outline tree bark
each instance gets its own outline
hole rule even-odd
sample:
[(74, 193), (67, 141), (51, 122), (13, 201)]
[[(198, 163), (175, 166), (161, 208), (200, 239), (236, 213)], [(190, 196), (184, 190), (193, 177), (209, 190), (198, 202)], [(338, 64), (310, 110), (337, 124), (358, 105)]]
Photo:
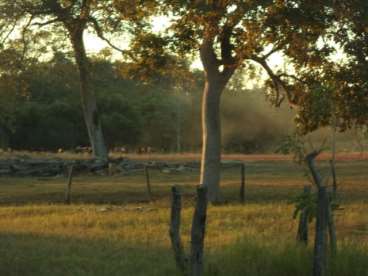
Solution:
[(204, 88), (202, 100), (202, 151), (201, 164), (200, 183), (205, 187), (207, 187), (208, 195), (208, 200), (211, 202), (217, 202), (221, 200), (220, 195), (219, 183), (220, 179), (221, 143), (221, 134), (220, 111), (220, 101), (222, 89), (221, 86), (212, 81), (207, 80)]
[(331, 256), (334, 257), (336, 256), (337, 249), (337, 245), (336, 228), (335, 223), (334, 216), (331, 204), (329, 204), (328, 213), (328, 229), (330, 245)]
[(322, 276), (326, 275), (327, 271), (327, 237), (328, 217), (329, 201), (326, 187), (323, 186), (318, 189), (318, 203), (317, 207), (316, 228), (314, 254), (313, 272), (313, 276)]
[(182, 203), (181, 198), (181, 194), (178, 188), (174, 186), (172, 188), (172, 198), (171, 213), (170, 228), (169, 232), (172, 248), (174, 252), (176, 264), (180, 270), (185, 276), (187, 273), (187, 260), (182, 243), (180, 234), (181, 214)]
[(203, 255), (204, 247), (205, 231), (207, 211), (207, 191), (206, 187), (200, 186), (197, 189), (197, 199), (194, 213), (193, 217), (191, 233), (191, 242), (190, 265), (190, 276), (202, 276), (204, 272), (204, 268)]
[[(305, 207), (300, 213), (299, 222), (297, 234), (297, 241), (298, 241), (305, 244), (306, 246), (308, 243), (308, 218), (309, 214), (308, 212), (308, 208)], [(311, 191), (311, 187), (309, 186), (304, 186), (304, 190), (303, 192), (306, 197), (307, 197), (310, 195)]]
[(93, 90), (88, 57), (87, 57), (83, 39), (83, 27), (76, 27), (72, 28), (68, 27), (71, 41), (74, 51), (75, 58), (80, 76), (80, 88), (81, 100), (84, 118), (94, 156), (99, 159), (107, 160), (108, 156), (108, 151), (105, 143), (98, 111), (97, 108), (96, 98)]
[(337, 188), (336, 169), (336, 135), (337, 123), (336, 116), (337, 115), (333, 114), (332, 121), (332, 135), (331, 139), (332, 141), (332, 150), (331, 148), (332, 157), (330, 161), (331, 170), (333, 183), (332, 182), (333, 188), (333, 196), (336, 197), (337, 193)]
[[(225, 60), (220, 61), (217, 57), (214, 47), (215, 43), (215, 38), (210, 30), (208, 29), (200, 48), (200, 57), (204, 67), (206, 80), (202, 100), (202, 149), (201, 168), (200, 183), (207, 188), (208, 194), (208, 200), (213, 203), (221, 201), (219, 185), (220, 178), (221, 144), (220, 100), (222, 92), (238, 65), (229, 66), (224, 64)], [(228, 44), (221, 43), (221, 56), (231, 56), (231, 49)]]

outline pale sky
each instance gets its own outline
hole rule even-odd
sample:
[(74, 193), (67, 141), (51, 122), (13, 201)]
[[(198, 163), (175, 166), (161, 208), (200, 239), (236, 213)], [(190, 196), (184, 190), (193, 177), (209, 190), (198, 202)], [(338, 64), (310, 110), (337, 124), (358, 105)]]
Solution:
[[(96, 53), (103, 49), (104, 48), (109, 46), (106, 42), (102, 40), (95, 35), (87, 32), (84, 38), (86, 46), (86, 50), (90, 53)], [(170, 24), (170, 19), (167, 17), (161, 16), (157, 16), (159, 17), (155, 17), (151, 20), (152, 24), (152, 31), (158, 33), (164, 31)], [(126, 37), (121, 39), (113, 40), (114, 44), (115, 45), (122, 49), (126, 49), (128, 46), (128, 38)], [(117, 56), (121, 56), (118, 52), (113, 50)]]
[[(96, 53), (106, 47), (110, 48), (108, 44), (99, 38), (95, 34), (87, 33), (84, 36), (87, 52), (92, 53)], [(274, 70), (283, 69), (289, 71), (293, 71), (293, 68), (288, 67), (285, 63), (285, 60), (281, 53), (275, 53), (269, 57), (268, 62), (270, 66)], [(158, 33), (166, 30), (170, 25), (170, 18), (163, 16), (155, 17), (151, 21), (152, 23), (153, 31)], [(115, 45), (122, 49), (128, 48), (129, 44), (129, 38), (125, 37), (112, 41)], [(336, 52), (331, 58), (336, 62), (343, 62), (345, 57), (342, 51), (336, 45)], [(202, 63), (199, 58), (196, 58), (192, 64), (190, 68), (197, 69), (203, 69)], [(262, 74), (259, 76), (261, 81), (266, 79), (268, 77), (265, 71), (261, 70)], [(118, 51), (112, 50), (113, 55), (117, 60), (121, 55)], [(250, 80), (248, 88), (252, 88), (256, 84), (257, 80)]]
[[(86, 33), (85, 38), (86, 48), (89, 53), (96, 53), (104, 48), (109, 46), (107, 43), (100, 39), (94, 34)], [(170, 19), (164, 16), (160, 16), (152, 19), (153, 31), (158, 33), (164, 31), (170, 24)], [(272, 67), (276, 66), (283, 65), (283, 59), (280, 54), (276, 53), (270, 58), (269, 62)], [(128, 47), (128, 43), (122, 39), (114, 41), (114, 44), (123, 49)], [(201, 60), (197, 59), (192, 63), (192, 68), (203, 69), (202, 65)], [(120, 54), (115, 51), (115, 53), (119, 58)]]

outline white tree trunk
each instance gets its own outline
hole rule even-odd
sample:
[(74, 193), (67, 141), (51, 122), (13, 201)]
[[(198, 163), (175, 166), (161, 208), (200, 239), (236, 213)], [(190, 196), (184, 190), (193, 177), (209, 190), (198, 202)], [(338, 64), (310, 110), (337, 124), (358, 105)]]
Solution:
[(79, 72), (80, 76), (80, 90), (83, 113), (92, 149), (94, 157), (105, 160), (108, 158), (108, 151), (105, 143), (100, 120), (99, 115), (97, 108), (96, 99), (93, 89), (92, 84), (89, 68), (89, 62), (86, 53), (83, 40), (83, 31), (76, 31), (71, 34), (71, 41), (73, 46), (75, 57)]

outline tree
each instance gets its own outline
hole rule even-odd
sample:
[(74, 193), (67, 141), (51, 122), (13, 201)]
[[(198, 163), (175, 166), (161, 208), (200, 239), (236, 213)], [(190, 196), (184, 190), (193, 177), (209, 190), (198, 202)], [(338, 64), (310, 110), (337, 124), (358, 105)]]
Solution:
[[(29, 149), (56, 150), (60, 148), (67, 150), (73, 149), (79, 145), (84, 145), (88, 143), (88, 135), (83, 125), (83, 116), (78, 99), (79, 85), (78, 69), (73, 60), (73, 53), (64, 53), (56, 51), (53, 56), (45, 60), (23, 61), (21, 71), (14, 66), (21, 57), (21, 53), (16, 46), (11, 49), (1, 52), (0, 69), (3, 73), (0, 78), (0, 124), (2, 131), (0, 135), (4, 147), (8, 147), (25, 150)], [(114, 62), (107, 60), (99, 54), (90, 56), (93, 85), (98, 103), (107, 143), (109, 147), (124, 147), (128, 150), (138, 146), (149, 146), (156, 150), (171, 150), (175, 149), (176, 119), (178, 101), (185, 110), (192, 109), (187, 95), (180, 97), (172, 91), (172, 87), (164, 83), (153, 80), (148, 80), (149, 84), (143, 84), (139, 81), (123, 79), (116, 69), (121, 67), (120, 62)], [(188, 146), (192, 124), (186, 111), (181, 122), (183, 126), (183, 131), (187, 134), (183, 138), (184, 146)], [(198, 111), (194, 114), (198, 119)], [(30, 139), (23, 139), (26, 135)]]
[[(89, 60), (87, 56), (83, 37), (84, 33), (88, 27), (92, 26), (99, 36), (104, 38), (103, 29), (100, 25), (108, 26), (105, 19), (107, 13), (112, 5), (112, 1), (98, 1), (88, 0), (76, 1), (68, 0), (62, 1), (54, 0), (28, 1), (4, 1), (0, 6), (0, 13), (8, 15), (2, 21), (1, 25), (10, 26), (14, 22), (18, 23), (25, 20), (27, 22), (21, 34), (24, 42), (27, 39), (24, 37), (44, 26), (49, 40), (52, 40), (58, 34), (66, 33), (74, 51), (75, 60), (78, 67), (80, 79), (80, 88), (81, 100), (84, 118), (93, 152), (95, 157), (103, 159), (107, 158), (108, 152), (105, 143), (99, 114), (92, 84)], [(63, 41), (58, 37), (59, 41)]]
[[(324, 5), (324, 1), (264, 1), (260, 0), (246, 1), (229, 0), (197, 1), (181, 1), (163, 0), (157, 2), (163, 12), (172, 18), (172, 24), (165, 38), (170, 42), (164, 47), (180, 56), (194, 55), (198, 52), (204, 68), (205, 76), (205, 82), (202, 99), (202, 153), (200, 183), (208, 188), (209, 200), (213, 202), (220, 200), (219, 186), (220, 174), (221, 142), (220, 107), (221, 95), (236, 70), (244, 66), (247, 74), (251, 74), (252, 68), (256, 64), (262, 67), (270, 77), (268, 84), (272, 91), (270, 98), (275, 105), (280, 105), (283, 99), (287, 98), (290, 104), (297, 105), (302, 101), (304, 81), (298, 79), (297, 74), (325, 62), (324, 57), (329, 55), (332, 50), (326, 43), (321, 47), (318, 42), (322, 39), (326, 29), (330, 26), (331, 19)], [(269, 58), (277, 52), (283, 54), (293, 66), (294, 74), (277, 71), (269, 65)]]
[[(25, 68), (34, 63), (34, 60), (25, 58), (21, 50), (19, 50), (19, 41), (11, 41), (9, 49), (4, 49), (0, 44), (0, 107), (1, 111), (0, 116), (0, 147), (8, 147), (10, 143), (9, 139), (11, 135), (15, 130), (15, 122), (17, 109), (21, 101), (27, 97), (27, 85), (22, 74)], [(8, 32), (6, 36), (10, 35)]]
[(350, 128), (360, 128), (365, 126), (368, 121), (368, 100), (367, 96), (368, 92), (367, 74), (368, 58), (368, 25), (367, 21), (368, 11), (368, 3), (363, 0), (350, 0), (348, 1), (326, 1), (326, 8), (332, 20), (331, 27), (327, 29), (325, 37), (330, 45), (335, 45), (337, 55), (328, 57), (330, 59), (322, 63), (313, 70), (309, 72), (304, 72), (302, 78), (307, 79), (311, 82), (313, 80), (314, 89), (304, 96), (303, 106), (299, 111), (297, 121), (303, 134), (324, 126), (336, 124), (336, 128), (342, 132)]

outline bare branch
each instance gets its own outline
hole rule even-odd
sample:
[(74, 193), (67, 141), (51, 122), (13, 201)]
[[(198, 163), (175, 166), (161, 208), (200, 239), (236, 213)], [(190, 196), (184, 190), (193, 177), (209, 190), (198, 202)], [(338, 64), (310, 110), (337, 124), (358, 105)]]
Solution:
[(52, 24), (58, 22), (60, 22), (59, 18), (54, 18), (56, 19), (49, 20), (45, 22), (38, 22), (32, 23), (32, 26), (36, 26), (41, 27)]
[(266, 59), (276, 52), (281, 50), (286, 44), (286, 42), (282, 43), (279, 45), (272, 48), (267, 54), (263, 55), (263, 59)]
[[(289, 104), (294, 105), (296, 105), (295, 99), (292, 95), (287, 86), (281, 79), (279, 75), (276, 75), (267, 63), (265, 59), (264, 58), (254, 57), (254, 55), (251, 59), (256, 62), (260, 64), (266, 71), (270, 77), (274, 84), (276, 91), (277, 95), (277, 99), (278, 99), (280, 98), (281, 90), (285, 93), (288, 99)], [(277, 100), (276, 105), (279, 106), (284, 98), (281, 98), (281, 101)]]
[(96, 32), (97, 36), (104, 41), (112, 48), (124, 54), (126, 54), (127, 51), (124, 50), (114, 45), (110, 40), (105, 37), (102, 29), (95, 18), (91, 16), (88, 19), (88, 21), (92, 23), (93, 27)]
[(18, 22), (16, 21), (18, 20), (15, 20), (12, 25), (9, 31), (7, 32), (6, 33), (2, 38), (0, 42), (0, 45), (4, 45), (7, 40), (13, 32), (15, 29)]

